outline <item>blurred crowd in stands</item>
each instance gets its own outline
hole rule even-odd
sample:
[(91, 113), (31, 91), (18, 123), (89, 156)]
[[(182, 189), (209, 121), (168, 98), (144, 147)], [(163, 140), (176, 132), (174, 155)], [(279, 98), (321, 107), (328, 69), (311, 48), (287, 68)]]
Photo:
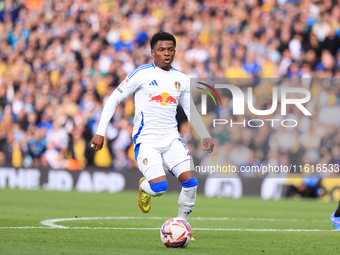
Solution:
[[(128, 98), (119, 105), (108, 128), (104, 148), (96, 153), (89, 147), (89, 143), (96, 130), (103, 105), (108, 97), (122, 80), (139, 65), (152, 62), (149, 41), (153, 34), (161, 30), (173, 33), (177, 40), (177, 51), (173, 66), (194, 78), (244, 78), (248, 79), (283, 78), (298, 79), (297, 86), (303, 86), (312, 92), (312, 100), (309, 106), (313, 113), (313, 117), (306, 117), (298, 110), (292, 108), (289, 113), (299, 119), (299, 126), (293, 131), (280, 127), (274, 128), (266, 127), (255, 129), (225, 126), (210, 130), (215, 139), (217, 156), (237, 165), (249, 165), (268, 162), (288, 164), (292, 162), (339, 162), (340, 148), (340, 86), (336, 81), (340, 81), (340, 8), (336, 1), (300, 0), (153, 0), (8, 0), (0, 2), (0, 165), (12, 165), (16, 167), (34, 167), (43, 166), (55, 168), (82, 169), (88, 165), (111, 168), (115, 170), (128, 170), (136, 167), (133, 152), (133, 143), (131, 138), (134, 112), (133, 97)], [(230, 97), (224, 96), (224, 106), (208, 114), (207, 118), (230, 118), (231, 104)], [(261, 83), (254, 88), (254, 93), (271, 97), (273, 84)], [(181, 112), (179, 119), (181, 135), (190, 141), (190, 129)], [(203, 150), (191, 148), (196, 164), (201, 164)], [(271, 106), (269, 99), (258, 107), (268, 110)]]

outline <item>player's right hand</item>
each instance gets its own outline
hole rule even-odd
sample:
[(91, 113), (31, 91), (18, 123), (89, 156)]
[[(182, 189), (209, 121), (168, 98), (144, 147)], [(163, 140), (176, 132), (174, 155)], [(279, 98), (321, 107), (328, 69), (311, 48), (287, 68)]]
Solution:
[(90, 143), (91, 147), (96, 151), (101, 150), (103, 146), (104, 141), (104, 137), (100, 135), (96, 134), (92, 139)]
[(214, 144), (211, 138), (205, 138), (203, 141), (204, 148), (205, 152), (211, 153), (213, 151), (214, 145)]

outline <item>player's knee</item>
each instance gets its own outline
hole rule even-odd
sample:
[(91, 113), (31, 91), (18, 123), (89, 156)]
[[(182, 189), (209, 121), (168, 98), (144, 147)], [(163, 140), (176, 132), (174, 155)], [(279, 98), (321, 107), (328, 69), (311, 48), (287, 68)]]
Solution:
[(196, 178), (192, 178), (186, 181), (182, 182), (181, 181), (181, 186), (184, 188), (189, 188), (196, 187), (198, 186), (198, 182)]
[(150, 183), (150, 187), (154, 192), (156, 196), (160, 196), (164, 194), (166, 191), (168, 187), (168, 183), (166, 179), (165, 181), (163, 181), (155, 183)]

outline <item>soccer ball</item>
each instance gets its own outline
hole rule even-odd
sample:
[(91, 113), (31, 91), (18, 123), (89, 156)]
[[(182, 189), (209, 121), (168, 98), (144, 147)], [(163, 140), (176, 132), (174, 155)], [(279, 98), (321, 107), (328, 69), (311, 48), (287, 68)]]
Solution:
[(187, 246), (190, 242), (192, 237), (192, 231), (191, 227), (188, 222), (183, 219), (179, 218), (171, 218), (164, 223), (161, 228), (160, 233), (161, 240), (166, 247), (172, 247), (176, 248), (180, 247), (183, 248)]

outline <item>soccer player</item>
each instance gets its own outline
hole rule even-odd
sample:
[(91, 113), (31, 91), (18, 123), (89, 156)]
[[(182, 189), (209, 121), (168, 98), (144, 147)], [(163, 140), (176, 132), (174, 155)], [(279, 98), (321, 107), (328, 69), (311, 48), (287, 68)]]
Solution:
[(338, 206), (338, 207), (336, 211), (334, 212), (333, 213), (330, 218), (330, 221), (333, 226), (338, 230), (340, 230), (340, 200)]
[(176, 52), (176, 41), (173, 35), (166, 32), (157, 32), (150, 41), (151, 53), (154, 58), (154, 62), (139, 67), (130, 73), (110, 96), (104, 107), (96, 134), (91, 141), (91, 146), (96, 151), (102, 149), (107, 126), (114, 113), (116, 106), (124, 99), (134, 93), (135, 113), (133, 135), (135, 158), (143, 175), (139, 182), (138, 204), (143, 213), (149, 213), (151, 206), (151, 197), (161, 196), (166, 192), (168, 185), (163, 166), (167, 168), (173, 175), (177, 177), (182, 187), (178, 202), (179, 209), (177, 217), (187, 220), (195, 204), (198, 181), (195, 177), (193, 161), (187, 148), (180, 137), (177, 129), (176, 112), (177, 106), (180, 102), (191, 124), (203, 140), (205, 152), (212, 152), (214, 145), (210, 136), (193, 102), (190, 91), (190, 80), (186, 75), (171, 66)]

